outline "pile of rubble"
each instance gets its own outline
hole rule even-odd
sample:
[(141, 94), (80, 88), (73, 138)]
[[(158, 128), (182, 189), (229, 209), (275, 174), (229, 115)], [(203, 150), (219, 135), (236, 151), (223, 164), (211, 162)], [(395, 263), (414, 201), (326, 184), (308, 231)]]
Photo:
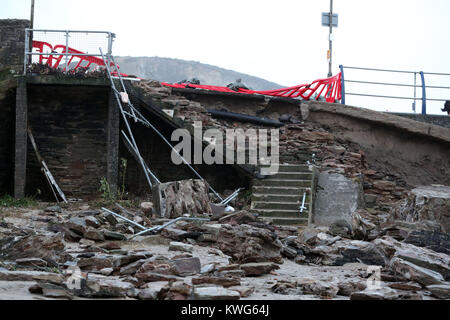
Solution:
[[(284, 118), (295, 119), (279, 129), (279, 163), (302, 164), (309, 162), (318, 166), (321, 171), (330, 170), (352, 179), (359, 179), (363, 185), (366, 196), (367, 205), (377, 208), (379, 203), (381, 209), (389, 208), (392, 204), (401, 199), (405, 198), (409, 189), (405, 181), (390, 172), (386, 172), (374, 170), (366, 160), (364, 153), (358, 146), (351, 142), (342, 140), (323, 128), (312, 123), (295, 121), (302, 118), (300, 105), (296, 114), (280, 116), (280, 121)], [(201, 104), (181, 96), (172, 93), (172, 88), (163, 86), (158, 81), (150, 80), (132, 84), (148, 95), (163, 109), (173, 110), (173, 119), (180, 119), (186, 128), (192, 130), (193, 121), (201, 121), (203, 130), (214, 128), (222, 130), (239, 128), (244, 130), (253, 129), (270, 129), (270, 127), (246, 122), (240, 122), (223, 119), (213, 118)]]
[[(275, 299), (284, 296), (292, 299), (305, 297), (316, 299), (450, 299), (450, 259), (449, 252), (450, 236), (443, 231), (439, 223), (429, 221), (409, 222), (394, 220), (390, 217), (381, 218), (362, 210), (355, 216), (353, 225), (348, 227), (338, 224), (327, 227), (308, 226), (299, 232), (297, 228), (275, 226), (262, 222), (256, 215), (243, 211), (213, 215), (209, 222), (179, 221), (163, 229), (160, 234), (132, 237), (140, 229), (102, 210), (64, 210), (58, 207), (50, 207), (44, 210), (34, 210), (21, 220), (6, 217), (0, 225), (0, 281), (26, 281), (30, 283), (29, 292), (51, 298), (96, 298), (101, 297), (143, 299), (252, 299), (264, 297)], [(114, 207), (131, 220), (148, 227), (165, 223), (168, 219), (155, 219), (147, 209), (152, 206), (144, 204), (141, 210), (134, 211)], [(326, 272), (331, 279), (308, 275), (313, 269), (322, 274)], [(372, 277), (370, 270), (379, 270), (374, 286), (370, 285)], [(27, 228), (26, 221), (35, 228)]]
[(79, 67), (76, 69), (70, 69), (66, 72), (63, 68), (55, 68), (51, 67), (47, 64), (37, 63), (33, 63), (27, 66), (27, 74), (36, 75), (50, 75), (55, 76), (60, 78), (64, 77), (68, 77), (77, 79), (96, 78), (107, 78), (107, 70), (103, 67), (95, 68), (95, 69), (83, 67)]

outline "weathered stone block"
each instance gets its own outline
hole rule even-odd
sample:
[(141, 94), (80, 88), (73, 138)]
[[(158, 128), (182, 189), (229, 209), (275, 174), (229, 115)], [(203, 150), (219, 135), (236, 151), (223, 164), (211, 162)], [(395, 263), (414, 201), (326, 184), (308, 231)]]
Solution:
[(359, 208), (364, 207), (364, 197), (361, 183), (360, 181), (348, 179), (344, 175), (328, 171), (324, 171), (319, 174), (316, 200), (315, 203), (313, 222), (318, 225), (329, 226), (335, 222), (341, 220), (345, 220), (351, 227), (352, 221), (352, 214)]
[(209, 202), (208, 187), (205, 181), (194, 179), (188, 179), (190, 180), (185, 180), (159, 184), (154, 186), (152, 189), (153, 198), (155, 206), (155, 210), (161, 217), (170, 218), (175, 218), (187, 214), (197, 215), (200, 214), (210, 214), (212, 211)]

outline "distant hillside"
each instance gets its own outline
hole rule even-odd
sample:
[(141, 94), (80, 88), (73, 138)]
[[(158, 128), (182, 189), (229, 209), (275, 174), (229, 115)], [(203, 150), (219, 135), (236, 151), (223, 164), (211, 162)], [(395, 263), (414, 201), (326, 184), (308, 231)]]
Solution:
[(243, 83), (254, 90), (264, 90), (277, 89), (283, 87), (278, 84), (256, 77), (198, 62), (167, 58), (153, 57), (115, 57), (115, 61), (119, 65), (122, 72), (148, 79), (152, 79), (164, 82), (173, 83), (186, 79), (190, 79), (194, 77), (200, 80), (202, 84), (225, 86), (241, 78)]

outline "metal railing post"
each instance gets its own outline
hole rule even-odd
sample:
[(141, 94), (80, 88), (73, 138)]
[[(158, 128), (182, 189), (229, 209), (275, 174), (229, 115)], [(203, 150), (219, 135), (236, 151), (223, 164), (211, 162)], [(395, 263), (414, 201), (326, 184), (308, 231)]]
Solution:
[[(24, 54), (24, 75), (26, 75), (27, 65), (28, 60), (29, 46), (29, 29), (25, 29), (25, 37)], [(31, 54), (30, 57), (32, 57)]]
[(115, 34), (110, 32), (109, 34), (108, 32), (108, 49), (107, 56), (109, 61), (111, 61), (112, 53), (112, 48), (113, 40), (115, 36)]
[(69, 31), (66, 31), (66, 57), (65, 61), (66, 59), (66, 64), (65, 71), (68, 72), (68, 69), (69, 65), (68, 67), (69, 55)]
[(417, 98), (416, 92), (417, 86), (416, 88), (417, 84), (417, 72), (414, 72), (414, 95), (413, 108), (413, 112), (416, 113), (416, 96)]
[(345, 104), (345, 86), (344, 71), (344, 67), (343, 65), (339, 65), (339, 66), (341, 73), (341, 104)]
[(426, 100), (427, 102), (426, 95), (426, 89), (424, 75), (423, 71), (420, 71), (421, 78), (422, 82), (422, 114), (425, 115), (426, 115), (427, 111), (426, 110)]

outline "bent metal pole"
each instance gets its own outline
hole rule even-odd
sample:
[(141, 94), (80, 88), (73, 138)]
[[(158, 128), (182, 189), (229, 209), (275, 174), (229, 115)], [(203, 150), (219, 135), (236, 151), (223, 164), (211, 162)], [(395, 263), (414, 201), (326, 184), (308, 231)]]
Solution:
[[(191, 170), (199, 179), (207, 181), (189, 164), (189, 163), (172, 145), (157, 128), (150, 123), (132, 104), (131, 101), (128, 101), (128, 105), (132, 114), (128, 113), (124, 111), (124, 114), (132, 118), (137, 122), (138, 121), (146, 126), (151, 128), (180, 158)], [(125, 85), (123, 81), (122, 82), (122, 77), (113, 56), (111, 56), (112, 64), (119, 78), (124, 91), (126, 91)], [(207, 183), (208, 187), (220, 201), (225, 201), (212, 187), (209, 183)], [(140, 118), (136, 118), (136, 114), (138, 117)]]
[(104, 56), (101, 48), (99, 48), (103, 59), (105, 63), (105, 65), (109, 79), (111, 83), (111, 87), (114, 93), (115, 97), (123, 118), (129, 134), (131, 139), (132, 144), (139, 160), (141, 166), (143, 170), (147, 181), (150, 187), (151, 190), (152, 188), (152, 183), (149, 176), (147, 171), (146, 168), (148, 168), (145, 164), (143, 159), (139, 151), (139, 149), (136, 143), (130, 126), (128, 122), (127, 116), (124, 113), (123, 107), (119, 97), (118, 92), (113, 81), (109, 66), (109, 61), (106, 60)]

